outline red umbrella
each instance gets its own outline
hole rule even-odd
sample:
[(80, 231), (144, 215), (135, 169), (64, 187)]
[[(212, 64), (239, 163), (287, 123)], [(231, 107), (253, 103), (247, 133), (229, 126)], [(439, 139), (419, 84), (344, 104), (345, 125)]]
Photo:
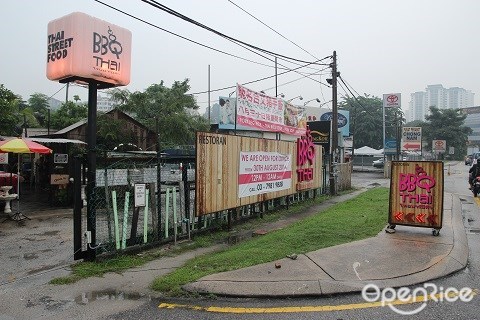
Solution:
[[(28, 139), (20, 138), (14, 138), (3, 141), (0, 141), (0, 152), (10, 152), (18, 154), (17, 171), (18, 178), (20, 175), (20, 153), (52, 153), (51, 149), (33, 141)], [(17, 212), (12, 218), (18, 221), (24, 219), (20, 216), (27, 218), (29, 218), (19, 212)], [(17, 197), (19, 201), (19, 195), (20, 193), (19, 186), (20, 179), (17, 179)], [(19, 202), (18, 207), (19, 209)]]
[(19, 153), (17, 154), (24, 153), (51, 153), (52, 151), (51, 149), (33, 141), (28, 139), (16, 138), (5, 140), (6, 141), (0, 141), (0, 152), (6, 152)]

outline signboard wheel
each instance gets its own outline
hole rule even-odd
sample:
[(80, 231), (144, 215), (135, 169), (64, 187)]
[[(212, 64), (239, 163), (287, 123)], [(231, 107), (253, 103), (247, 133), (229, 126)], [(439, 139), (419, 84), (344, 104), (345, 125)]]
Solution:
[(439, 236), (440, 230), (441, 229), (433, 229), (432, 231), (432, 235), (435, 236)]
[(385, 230), (386, 233), (395, 233), (395, 229), (396, 225), (394, 224), (389, 224)]

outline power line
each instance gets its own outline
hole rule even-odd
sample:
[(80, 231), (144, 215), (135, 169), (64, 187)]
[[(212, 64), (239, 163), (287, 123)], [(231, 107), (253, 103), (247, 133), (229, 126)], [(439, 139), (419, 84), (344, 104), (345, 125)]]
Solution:
[(345, 86), (346, 88), (350, 93), (355, 101), (361, 106), (364, 111), (372, 117), (372, 119), (376, 119), (375, 118), (372, 113), (370, 113), (368, 109), (360, 102), (352, 92), (348, 86), (346, 84), (341, 76), (339, 76), (339, 77), (341, 81)]
[[(261, 48), (237, 39), (229, 36), (205, 25), (176, 11), (166, 6), (161, 4), (154, 0), (141, 0), (141, 1), (154, 7), (170, 14), (183, 20), (193, 24), (204, 29), (220, 36), (250, 51), (251, 52), (261, 56), (262, 57), (273, 62), (274, 60), (263, 55), (248, 48), (250, 48), (268, 54), (279, 57), (292, 60), (296, 62), (307, 63), (312, 63), (310, 62), (293, 58)], [(323, 60), (330, 58), (332, 56), (327, 56), (315, 62), (315, 64)], [(306, 77), (317, 82), (321, 83), (321, 82), (311, 78)], [(328, 64), (320, 64), (321, 65), (330, 65)]]
[(294, 42), (286, 37), (282, 34), (271, 27), (261, 20), (232, 1), (230, 0), (226, 0), (229, 2), (259, 22), (280, 36), (294, 45), (314, 58), (318, 60), (320, 58), (318, 58), (311, 53)]
[[(317, 57), (305, 49), (286, 37), (282, 34), (274, 29), (258, 18), (249, 12), (232, 1), (230, 0), (226, 0), (228, 1), (241, 10), (262, 24), (280, 36), (305, 52), (316, 59), (318, 59)], [(320, 86), (320, 92), (323, 99), (324, 101), (325, 99), (323, 92), (322, 87), (323, 86)], [(321, 77), (320, 80), (321, 82)]]
[[(226, 55), (230, 56), (249, 62), (264, 66), (271, 67), (273, 66), (264, 64), (251, 60), (217, 49), (206, 45), (188, 38), (180, 35), (142, 19), (129, 13), (119, 9), (115, 7), (105, 3), (99, 0), (93, 0), (98, 3), (103, 5), (132, 18), (155, 28), (180, 38), (201, 46)], [(210, 92), (213, 92), (230, 89), (237, 86), (229, 86), (221, 88), (218, 89), (210, 90)], [(306, 66), (302, 66), (293, 69), (286, 67), (284, 68), (289, 71), (283, 73), (294, 71), (302, 75), (303, 74), (294, 70), (305, 67)], [(274, 77), (272, 76), (260, 79), (244, 83), (244, 84), (248, 84), (268, 79)], [(326, 57), (314, 62), (308, 62), (307, 65), (316, 64), (321, 61), (326, 59), (330, 57)], [(304, 76), (325, 86), (330, 87), (326, 84), (325, 84), (318, 80), (310, 78), (309, 76)], [(192, 94), (197, 94), (206, 93), (209, 91), (202, 92), (194, 93)]]
[[(215, 92), (230, 89), (236, 88), (236, 85), (232, 86), (230, 86), (217, 89), (215, 89), (208, 91), (204, 91), (192, 93), (190, 94), (195, 95), (211, 92)], [(269, 76), (255, 80), (254, 80), (247, 82), (241, 84), (245, 85), (254, 83), (273, 78), (276, 75), (271, 75), (273, 76)], [(307, 66), (301, 66), (294, 69), (282, 72), (278, 74), (277, 75), (277, 76), (291, 72), (301, 68), (306, 67)], [(303, 77), (299, 79), (302, 79), (309, 76), (303, 76)], [(321, 70), (317, 72), (320, 72), (324, 70), (324, 69)], [(324, 84), (318, 81), (316, 81), (322, 84)], [(271, 89), (270, 87), (269, 89), (265, 89), (267, 90)], [(314, 80), (316, 79), (311, 79)]]
[[(239, 43), (256, 50), (265, 53), (275, 56), (294, 61), (302, 63), (310, 63), (310, 62), (294, 58), (284, 55), (270, 51), (254, 45), (248, 43), (227, 35), (219, 31), (205, 25), (176, 11), (154, 0), (140, 0), (143, 2), (161, 10), (179, 18), (220, 36), (234, 42)], [(319, 60), (318, 62), (330, 58), (330, 55)], [(324, 63), (320, 65), (325, 65)]]
[(182, 39), (198, 45), (211, 50), (242, 60), (271, 68), (272, 66), (258, 62), (245, 58), (223, 51), (204, 44), (188, 38), (158, 26), (152, 23), (135, 16), (117, 8), (103, 2), (99, 0), (94, 0), (94, 1), (130, 17), (148, 25)]

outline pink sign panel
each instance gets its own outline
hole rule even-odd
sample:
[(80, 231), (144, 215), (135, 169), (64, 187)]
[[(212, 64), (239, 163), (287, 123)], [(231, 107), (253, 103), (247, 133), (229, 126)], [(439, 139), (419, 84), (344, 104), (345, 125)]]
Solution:
[(127, 85), (130, 81), (131, 47), (131, 32), (125, 29), (103, 20), (98, 19), (83, 13), (75, 12), (50, 22), (48, 25), (46, 62), (47, 66), (46, 70), (47, 78), (51, 80), (60, 80), (75, 77), (95, 80), (119, 86)]
[(237, 125), (244, 126), (264, 131), (278, 132), (293, 135), (304, 135), (306, 131), (306, 117), (304, 117), (304, 111), (276, 97), (270, 97), (266, 95), (249, 89), (237, 83)]

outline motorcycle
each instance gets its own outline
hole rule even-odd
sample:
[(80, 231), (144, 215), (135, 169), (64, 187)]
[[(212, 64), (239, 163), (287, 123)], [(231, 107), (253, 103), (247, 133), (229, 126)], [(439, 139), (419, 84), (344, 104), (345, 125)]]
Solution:
[(478, 176), (473, 180), (471, 189), (473, 193), (474, 197), (478, 197), (477, 196), (480, 192), (480, 176)]

